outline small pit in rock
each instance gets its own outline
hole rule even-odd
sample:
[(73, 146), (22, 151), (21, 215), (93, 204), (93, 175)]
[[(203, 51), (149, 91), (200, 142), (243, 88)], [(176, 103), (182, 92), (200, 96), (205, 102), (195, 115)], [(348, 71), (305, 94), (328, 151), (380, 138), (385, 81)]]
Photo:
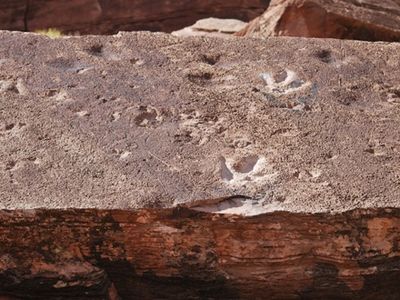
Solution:
[(97, 44), (95, 45), (93, 45), (87, 49), (87, 52), (92, 55), (97, 56), (102, 56), (103, 52), (103, 45)]
[(209, 65), (215, 65), (220, 59), (221, 55), (217, 54), (203, 54), (201, 57), (201, 61)]
[(13, 123), (6, 125), (5, 128), (6, 131), (12, 130), (15, 126), (15, 124)]
[(162, 118), (156, 109), (152, 107), (148, 106), (142, 106), (140, 107), (139, 108), (139, 112), (137, 116), (136, 116), (134, 120), (136, 125), (142, 127), (150, 127), (154, 126), (162, 120)]
[(327, 63), (331, 63), (333, 61), (332, 54), (330, 50), (325, 49), (323, 50), (316, 51), (315, 56), (316, 57), (322, 62)]
[(236, 172), (243, 173), (249, 173), (253, 171), (259, 159), (260, 158), (256, 155), (252, 155), (245, 157), (240, 160), (233, 165), (233, 167)]

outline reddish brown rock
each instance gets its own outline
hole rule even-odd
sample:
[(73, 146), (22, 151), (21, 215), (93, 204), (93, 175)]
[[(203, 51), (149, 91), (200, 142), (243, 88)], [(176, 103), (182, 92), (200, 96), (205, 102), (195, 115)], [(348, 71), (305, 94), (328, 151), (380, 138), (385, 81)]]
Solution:
[(135, 212), (82, 210), (50, 211), (45, 210), (0, 212), (0, 294), (26, 299), (29, 295), (36, 299), (115, 299), (119, 296), (123, 299), (328, 299), (397, 299), (400, 295), (398, 283), (400, 256), (398, 245), (400, 238), (400, 213), (399, 209), (359, 210), (336, 215), (322, 214), (309, 215), (278, 212), (249, 218), (198, 213), (184, 208), (162, 210), (143, 210)]
[(26, 26), (26, 22), (27, 2), (26, 0), (11, 0), (9, 1), (0, 1), (0, 29), (15, 30), (25, 30)]
[(176, 30), (192, 24), (199, 19), (210, 17), (235, 18), (248, 21), (259, 15), (267, 8), (269, 0), (225, 1), (221, 0), (205, 1), (201, 0), (191, 1), (187, 0), (173, 1), (159, 0), (155, 1), (139, 0), (81, 0), (77, 1), (63, 0), (36, 0), (24, 1), (4, 0), (0, 5), (0, 29), (15, 30), (27, 30), (32, 31), (50, 28), (56, 28), (64, 32), (87, 34), (109, 34), (124, 30), (129, 31), (133, 30), (170, 31)]
[[(27, 31), (44, 30), (50, 28), (55, 28), (63, 32), (69, 32), (90, 33), (93, 28), (100, 27), (93, 33), (101, 33), (100, 22), (104, 13), (103, 9), (100, 3), (103, 1), (91, 0), (67, 1), (63, 0), (59, 1), (45, 0), (33, 0), (28, 3), (26, 21)], [(109, 1), (105, 1), (106, 5)]]
[(361, 1), (351, 0), (330, 0), (326, 1), (314, 0), (273, 0), (267, 10), (262, 16), (257, 18), (252, 22), (242, 31), (237, 35), (243, 35), (260, 37), (277, 36), (295, 36), (325, 38), (351, 39), (375, 41), (400, 41), (400, 2), (391, 0), (380, 1), (374, 0)]

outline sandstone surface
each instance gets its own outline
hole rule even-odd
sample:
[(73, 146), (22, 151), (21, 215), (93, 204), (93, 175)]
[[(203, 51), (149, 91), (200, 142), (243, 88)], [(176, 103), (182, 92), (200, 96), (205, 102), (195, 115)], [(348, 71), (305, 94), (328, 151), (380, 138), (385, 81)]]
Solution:
[(2, 32), (0, 50), (0, 164), (1, 209), (39, 208), (119, 208), (168, 207), (178, 203), (236, 195), (257, 199), (262, 209), (310, 212), (343, 211), (356, 208), (399, 206), (399, 147), (400, 57), (399, 44), (371, 43), (333, 40), (274, 38), (265, 41), (251, 39), (229, 40), (214, 38), (179, 38), (164, 34), (127, 33), (106, 37), (70, 37), (53, 40), (39, 35)]
[(294, 38), (244, 39), (230, 40), (200, 37), (180, 38), (165, 34), (123, 33), (112, 36), (67, 37), (52, 39), (36, 34), (0, 32), (0, 284), (0, 295), (12, 299), (200, 299), (393, 299), (399, 298), (400, 181), (400, 116), (400, 45), (396, 43), (372, 43), (353, 41)]
[(262, 16), (257, 18), (253, 21), (242, 31), (237, 35), (242, 35), (258, 37), (279, 36), (300, 36), (305, 37), (328, 38), (350, 39), (374, 41), (400, 41), (400, 1), (396, 0), (365, 0), (361, 1), (357, 0), (272, 0), (268, 9)]

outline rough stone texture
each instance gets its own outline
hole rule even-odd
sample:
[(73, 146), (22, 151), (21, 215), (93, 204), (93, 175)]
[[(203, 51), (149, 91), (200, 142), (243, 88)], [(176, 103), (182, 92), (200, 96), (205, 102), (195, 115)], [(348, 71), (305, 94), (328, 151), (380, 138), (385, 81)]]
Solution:
[(21, 299), (74, 299), (146, 299), (372, 299), (400, 299), (400, 288), (398, 284), (400, 258), (399, 245), (400, 209), (384, 209), (347, 212), (339, 215), (319, 214), (308, 215), (279, 212), (249, 218), (198, 213), (184, 208), (159, 210), (144, 210), (136, 212), (83, 210), (53, 211), (45, 210), (0, 212), (0, 299), (2, 294)]
[(116, 33), (121, 30), (132, 30), (173, 31), (193, 24), (196, 20), (208, 17), (235, 18), (248, 21), (260, 15), (268, 6), (269, 0), (250, 0), (242, 1), (236, 0), (232, 1), (218, 0), (207, 1), (201, 0), (183, 0), (177, 1), (155, 0), (150, 1), (146, 0), (32, 0), (2, 0), (0, 4), (0, 29), (33, 31), (50, 28), (56, 28), (65, 32), (85, 34), (105, 34)]
[(284, 38), (226, 40), (215, 38), (179, 38), (164, 34), (128, 33), (105, 37), (70, 37), (52, 40), (40, 35), (0, 32), (0, 202), (3, 209), (0, 213), (0, 298), (11, 299), (200, 299), (398, 299), (400, 205), (399, 172), (400, 44), (372, 43), (350, 41)]
[(248, 214), (276, 210), (310, 212), (343, 211), (356, 208), (400, 206), (399, 164), (400, 45), (333, 40), (281, 38), (232, 40), (196, 38), (179, 38), (164, 34), (136, 33), (105, 37), (72, 37), (52, 40), (40, 35), (2, 32), (0, 36), (0, 180), (1, 209), (38, 208), (118, 208), (169, 207), (177, 203), (239, 195), (243, 196), (227, 202), (199, 205), (199, 210), (216, 212), (242, 208)]
[(307, 37), (330, 38), (350, 39), (376, 41), (400, 41), (400, 0), (367, 0), (363, 1), (355, 0), (272, 0), (270, 6), (264, 14), (253, 21), (242, 31), (237, 35), (244, 35), (256, 37), (281, 36), (298, 36)]

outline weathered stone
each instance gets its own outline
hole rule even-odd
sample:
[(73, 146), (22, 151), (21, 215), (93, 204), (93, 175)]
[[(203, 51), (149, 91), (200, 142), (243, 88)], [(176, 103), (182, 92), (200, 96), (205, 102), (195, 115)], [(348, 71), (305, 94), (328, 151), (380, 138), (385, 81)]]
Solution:
[(324, 214), (314, 214), (310, 215), (279, 212), (248, 218), (236, 216), (219, 216), (195, 212), (184, 208), (177, 209), (128, 211), (63, 210), (4, 211), (0, 213), (0, 294), (26, 299), (30, 296), (35, 299), (120, 299), (180, 299), (398, 299), (400, 295), (398, 283), (400, 256), (399, 245), (400, 209), (360, 210), (336, 215)]
[(175, 203), (237, 195), (242, 195), (257, 199), (258, 204), (240, 200), (236, 205), (247, 207), (260, 206), (261, 211), (278, 209), (306, 212), (342, 211), (364, 207), (399, 207), (398, 171), (395, 166), (399, 160), (399, 84), (400, 44), (391, 44), (275, 38), (264, 41), (249, 39), (228, 40), (197, 38), (182, 39), (168, 35), (142, 33), (100, 37), (70, 37), (53, 40), (39, 35), (2, 32), (0, 48), (0, 166), (1, 208), (136, 208), (157, 206), (168, 207)]
[(369, 0), (365, 1), (351, 0), (273, 0), (265, 13), (253, 21), (242, 31), (237, 35), (242, 35), (258, 37), (279, 36), (293, 36), (348, 39), (375, 41), (400, 41), (400, 2), (392, 0)]
[(304, 299), (396, 299), (400, 297), (398, 281), (400, 257), (398, 248), (400, 221), (399, 161), (400, 91), (400, 45), (395, 43), (371, 43), (351, 41), (285, 38), (224, 40), (215, 38), (178, 38), (167, 34), (123, 33), (113, 36), (67, 37), (53, 40), (40, 35), (0, 32), (0, 203), (3, 210), (0, 214), (0, 294), (13, 298), (36, 297), (42, 299), (202, 299), (206, 298), (229, 299), (285, 298)]
[(198, 20), (192, 27), (195, 29), (199, 30), (208, 31), (217, 31), (223, 33), (233, 33), (243, 29), (243, 28), (246, 24), (246, 23), (239, 20), (231, 19), (206, 18), (208, 19), (206, 19)]

